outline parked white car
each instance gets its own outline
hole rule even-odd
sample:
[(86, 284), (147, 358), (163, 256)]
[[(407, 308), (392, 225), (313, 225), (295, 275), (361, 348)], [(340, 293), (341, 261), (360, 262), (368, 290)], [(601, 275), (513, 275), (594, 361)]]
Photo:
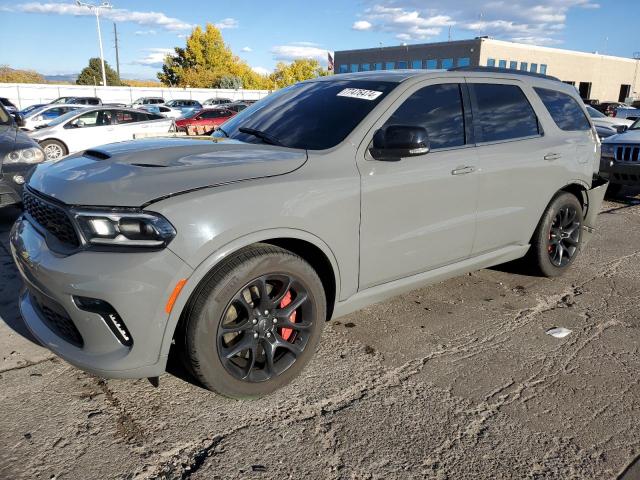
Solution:
[(59, 159), (69, 154), (100, 145), (134, 139), (136, 134), (149, 133), (165, 133), (175, 130), (175, 125), (173, 120), (160, 115), (135, 109), (107, 107), (90, 107), (68, 113), (49, 123), (47, 127), (30, 132), (30, 136), (40, 144), (48, 159)]
[(24, 117), (24, 125), (20, 128), (27, 131), (31, 131), (48, 124), (59, 117), (69, 112), (78, 110), (87, 107), (83, 105), (53, 104), (49, 104), (38, 108), (27, 113)]
[(136, 108), (138, 108), (145, 111), (161, 115), (168, 118), (177, 119), (181, 118), (184, 116), (183, 112), (179, 109), (169, 107), (165, 105), (143, 105)]
[(600, 112), (594, 108), (587, 105), (586, 109), (591, 119), (593, 124), (596, 126), (613, 128), (614, 130), (621, 126), (629, 127), (633, 124), (633, 120), (629, 120), (624, 118), (613, 117), (609, 117)]

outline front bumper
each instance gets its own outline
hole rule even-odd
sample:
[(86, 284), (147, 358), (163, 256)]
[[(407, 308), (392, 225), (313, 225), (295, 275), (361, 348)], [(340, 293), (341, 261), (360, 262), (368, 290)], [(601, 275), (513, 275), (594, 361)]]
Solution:
[[(169, 315), (164, 310), (167, 301), (179, 279), (188, 277), (192, 269), (168, 249), (153, 252), (114, 253), (85, 251), (69, 256), (61, 256), (50, 251), (43, 237), (26, 219), (20, 218), (13, 227), (10, 238), (13, 257), (25, 283), (25, 289), (20, 300), (20, 310), (27, 327), (42, 344), (70, 363), (82, 369), (104, 377), (135, 378), (157, 376), (163, 373), (166, 365), (166, 354), (160, 354)], [(134, 343), (128, 347), (116, 336), (103, 315), (82, 310), (76, 304), (73, 297), (85, 297), (103, 300), (113, 306), (130, 333)], [(81, 338), (81, 342), (73, 341), (73, 336), (64, 333), (75, 328)]]
[(20, 164), (14, 165), (2, 165), (2, 170), (0, 173), (0, 208), (6, 206), (21, 202), (23, 186), (23, 184), (15, 180), (26, 180), (29, 173), (33, 167), (33, 165)]
[(635, 186), (640, 185), (640, 162), (622, 161), (618, 161), (610, 157), (602, 157), (600, 164), (600, 176), (607, 180), (613, 184)]
[(600, 176), (594, 178), (592, 184), (592, 188), (586, 191), (586, 208), (584, 218), (582, 241), (583, 246), (587, 244), (591, 239), (595, 231), (595, 226), (609, 183), (607, 179)]

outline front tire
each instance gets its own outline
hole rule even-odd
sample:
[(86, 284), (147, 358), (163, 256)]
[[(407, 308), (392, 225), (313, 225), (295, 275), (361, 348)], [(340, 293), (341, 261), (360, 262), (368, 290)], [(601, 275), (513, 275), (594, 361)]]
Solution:
[(62, 142), (52, 139), (42, 141), (40, 144), (48, 160), (58, 160), (68, 154), (68, 151), (65, 145)]
[(258, 244), (241, 251), (216, 270), (198, 292), (189, 310), (185, 328), (185, 360), (195, 377), (207, 388), (224, 396), (241, 399), (256, 398), (269, 394), (289, 383), (302, 371), (316, 350), (326, 318), (326, 299), (322, 284), (315, 270), (300, 257), (286, 250), (266, 244)]
[(582, 206), (575, 196), (566, 191), (555, 196), (543, 215), (533, 236), (530, 249), (527, 255), (528, 262), (535, 272), (545, 277), (556, 277), (561, 275), (572, 265), (580, 250), (582, 238), (583, 214)]

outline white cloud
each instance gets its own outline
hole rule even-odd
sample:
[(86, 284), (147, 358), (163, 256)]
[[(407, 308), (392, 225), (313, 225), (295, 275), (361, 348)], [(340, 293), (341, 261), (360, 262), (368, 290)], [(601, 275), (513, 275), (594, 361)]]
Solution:
[[(159, 12), (141, 12), (124, 9), (115, 8), (110, 10), (104, 10), (100, 13), (102, 17), (116, 22), (129, 22), (147, 26), (153, 26), (171, 31), (189, 30), (194, 26), (176, 18), (169, 17), (163, 13)], [(84, 16), (94, 15), (88, 8), (69, 3), (57, 3), (29, 2), (14, 6), (11, 10), (26, 13)]]
[(353, 23), (352, 28), (354, 30), (363, 31), (371, 29), (373, 25), (368, 21), (364, 20), (360, 20)]
[(133, 33), (138, 36), (152, 35), (156, 35), (157, 33), (157, 31), (152, 29), (148, 30), (138, 30)]
[(226, 18), (214, 24), (219, 30), (226, 29), (233, 29), (238, 28), (239, 24), (237, 20), (233, 18)]
[(322, 63), (327, 64), (327, 55), (328, 51), (324, 49), (316, 47), (290, 44), (291, 45), (281, 45), (272, 47), (271, 51), (275, 60), (284, 61), (292, 61), (298, 59), (315, 59)]
[(161, 68), (167, 55), (172, 55), (175, 53), (174, 49), (168, 48), (151, 48), (144, 51), (148, 53), (144, 57), (134, 61), (133, 64), (145, 66), (155, 68)]
[(244, 52), (251, 52), (253, 51), (251, 47), (246, 46), (241, 49), (243, 53)]
[(425, 40), (442, 34), (447, 27), (451, 27), (455, 38), (466, 38), (473, 35), (485, 35), (509, 40), (550, 45), (563, 42), (560, 37), (570, 11), (575, 8), (596, 9), (601, 5), (590, 0), (491, 0), (480, 2), (476, 0), (430, 0), (427, 7), (425, 0), (369, 0), (364, 3), (370, 5), (359, 15), (360, 19), (353, 24), (353, 30), (376, 30), (393, 34), (401, 41), (412, 41)]
[(254, 66), (256, 67), (252, 67), (252, 70), (257, 73), (261, 75), (268, 75), (273, 72), (272, 71), (266, 68), (258, 66)]

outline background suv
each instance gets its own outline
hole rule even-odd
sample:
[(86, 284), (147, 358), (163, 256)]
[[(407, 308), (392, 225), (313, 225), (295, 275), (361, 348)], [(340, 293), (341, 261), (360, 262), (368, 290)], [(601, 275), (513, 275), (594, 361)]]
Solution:
[(252, 398), (269, 393), (291, 381), (313, 356), (325, 321), (424, 284), (523, 257), (531, 268), (545, 276), (557, 276), (570, 267), (593, 229), (607, 183), (592, 181), (599, 165), (600, 145), (575, 88), (551, 79), (499, 71), (468, 70), (423, 72), (419, 71), (368, 72), (324, 77), (277, 91), (224, 123), (211, 140), (181, 138), (128, 142), (98, 148), (35, 169), (25, 193), (25, 214), (14, 226), (11, 236), (12, 253), (27, 286), (19, 306), (26, 323), (40, 342), (75, 365), (102, 376), (153, 377), (164, 372), (171, 347), (204, 386), (233, 398)]

